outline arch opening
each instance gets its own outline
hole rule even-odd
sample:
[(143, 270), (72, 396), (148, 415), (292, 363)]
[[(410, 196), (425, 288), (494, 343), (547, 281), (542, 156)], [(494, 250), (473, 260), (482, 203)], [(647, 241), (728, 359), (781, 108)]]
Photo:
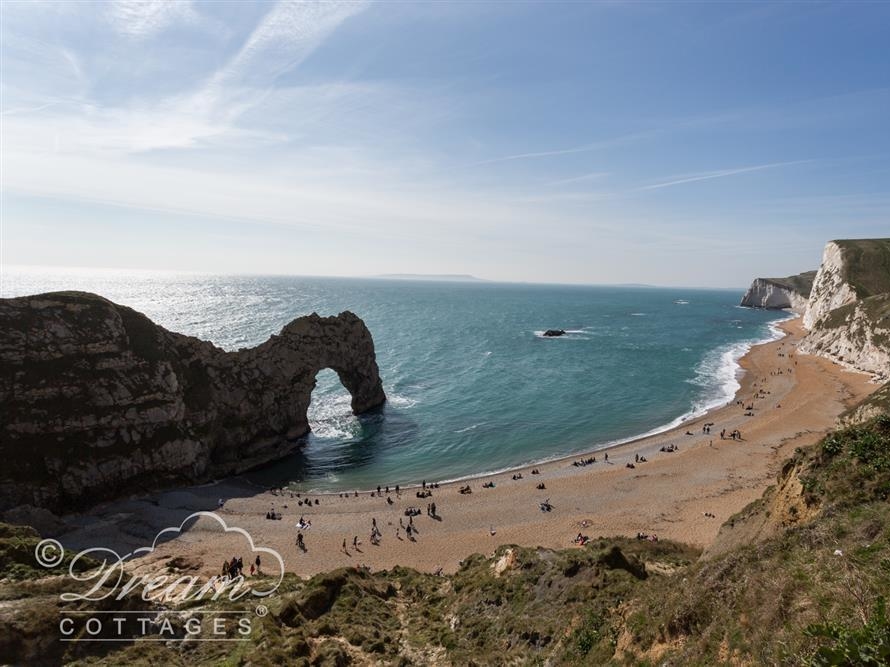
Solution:
[(343, 384), (337, 372), (330, 368), (323, 368), (315, 375), (315, 385), (310, 394), (310, 399), (307, 411), (307, 419), (312, 437), (327, 440), (350, 440), (362, 437), (362, 423), (352, 409), (353, 396)]

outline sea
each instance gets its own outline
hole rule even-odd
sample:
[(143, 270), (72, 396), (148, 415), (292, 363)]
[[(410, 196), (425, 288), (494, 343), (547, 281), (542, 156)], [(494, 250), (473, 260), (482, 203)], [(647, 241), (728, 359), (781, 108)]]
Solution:
[[(781, 337), (777, 325), (788, 313), (739, 307), (742, 290), (536, 284), (278, 276), (245, 276), (23, 268), (3, 270), (0, 296), (9, 297), (59, 290), (87, 290), (138, 310), (167, 329), (209, 340), (227, 351), (258, 345), (296, 317), (314, 312), (328, 316), (348, 309), (362, 317), (372, 334), (387, 402), (379, 412), (357, 417), (350, 412), (350, 397), (330, 368), (319, 372), (308, 415), (312, 431), (298, 450), (285, 459), (247, 474), (249, 480), (266, 485), (289, 484), (302, 491), (362, 490), (384, 485), (454, 480), (607, 447), (670, 428), (732, 399), (740, 377), (739, 359), (752, 345)], [(565, 329), (566, 335), (549, 339), (542, 334), (549, 328)]]

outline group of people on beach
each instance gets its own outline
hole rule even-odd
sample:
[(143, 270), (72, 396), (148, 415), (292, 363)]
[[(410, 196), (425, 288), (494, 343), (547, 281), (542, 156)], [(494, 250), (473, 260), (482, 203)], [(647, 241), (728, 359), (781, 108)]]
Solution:
[[(422, 514), (420, 507), (410, 506), (404, 510), (404, 516), (408, 518), (407, 524), (401, 516), (394, 537), (402, 541), (402, 530), (409, 541), (415, 542), (419, 532), (413, 521), (414, 517)], [(370, 492), (371, 497), (385, 497), (388, 506), (395, 504), (391, 494), (401, 499), (401, 489), (398, 484), (393, 487), (377, 485), (376, 490)], [(311, 526), (311, 521), (301, 516), (297, 526), (296, 546), (303, 552), (307, 551), (304, 534)], [(424, 480), (415, 494), (417, 498), (430, 498), (433, 494), (432, 489), (439, 489), (439, 483), (428, 483)], [(379, 546), (383, 537), (376, 518), (372, 518), (369, 540), (372, 545)], [(225, 565), (224, 573), (231, 576), (242, 571), (241, 559), (234, 559)], [(597, 463), (597, 457), (592, 455), (572, 462), (573, 467), (584, 467)], [(728, 432), (725, 427), (720, 433), (721, 439), (742, 440), (739, 428)], [(633, 461), (626, 461), (626, 467), (632, 469), (638, 464), (648, 462), (646, 456), (635, 452)], [(589, 543), (589, 537), (579, 532), (572, 542), (582, 547)], [(426, 507), (427, 516), (438, 519), (436, 502), (429, 502)], [(660, 447), (659, 452), (672, 453), (680, 450), (674, 442)], [(636, 536), (639, 540), (659, 541), (657, 535), (638, 532)], [(551, 512), (553, 508), (549, 498), (538, 503), (542, 512)], [(281, 520), (282, 516), (274, 507), (265, 515), (267, 519)], [(472, 486), (468, 483), (459, 486), (458, 493), (463, 495), (472, 494)], [(359, 537), (354, 535), (351, 542), (352, 551), (361, 553)], [(339, 493), (340, 499), (359, 498), (359, 491)], [(350, 556), (349, 539), (342, 539), (341, 551)], [(710, 435), (714, 422), (702, 424), (701, 433)], [(481, 484), (484, 489), (495, 488), (495, 481), (490, 479)], [(511, 479), (515, 481), (523, 480), (522, 472), (511, 473)], [(313, 500), (300, 498), (300, 494), (295, 494), (301, 501), (297, 504), (313, 505)], [(537, 482), (536, 490), (546, 490), (545, 482)], [(756, 396), (764, 397), (768, 392), (762, 387)], [(534, 468), (529, 472), (533, 475), (541, 475), (539, 468)], [(603, 451), (603, 460), (609, 463), (609, 454)], [(715, 518), (715, 514), (704, 512), (704, 517)], [(741, 404), (750, 411), (754, 406)], [(496, 532), (491, 526), (490, 534), (495, 536)], [(283, 495), (282, 489), (275, 495)], [(315, 499), (314, 504), (318, 506), (319, 500)], [(687, 435), (693, 435), (692, 431), (687, 431)], [(259, 571), (259, 561), (255, 567)], [(251, 574), (254, 568), (251, 564)]]
[[(243, 558), (233, 556), (230, 561), (224, 561), (221, 570), (221, 577), (224, 579), (234, 579), (243, 575)], [(261, 574), (261, 559), (258, 553), (253, 564), (251, 564), (249, 572), (252, 577), (255, 574)]]

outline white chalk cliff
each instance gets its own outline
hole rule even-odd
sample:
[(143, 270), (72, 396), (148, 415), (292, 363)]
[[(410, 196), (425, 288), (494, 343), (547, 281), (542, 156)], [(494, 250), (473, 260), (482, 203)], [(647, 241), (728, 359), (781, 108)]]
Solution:
[(806, 294), (802, 294), (789, 286), (782, 284), (775, 279), (757, 278), (752, 283), (742, 300), (740, 305), (749, 307), (771, 309), (789, 309), (798, 314), (803, 314), (808, 302)]
[(799, 352), (822, 356), (855, 370), (872, 373), (877, 381), (890, 382), (890, 315), (890, 294), (857, 301), (833, 310), (816, 323), (799, 345)]
[(803, 326), (811, 330), (817, 321), (827, 315), (830, 311), (858, 300), (855, 289), (845, 280), (844, 253), (840, 245), (836, 241), (831, 241), (826, 244), (823, 254), (822, 262), (815, 278), (803, 318)]
[(809, 331), (799, 346), (800, 352), (822, 356), (853, 369), (871, 373), (880, 381), (890, 381), (890, 239), (828, 241), (823, 253), (823, 259), (814, 281), (803, 317), (803, 325)]

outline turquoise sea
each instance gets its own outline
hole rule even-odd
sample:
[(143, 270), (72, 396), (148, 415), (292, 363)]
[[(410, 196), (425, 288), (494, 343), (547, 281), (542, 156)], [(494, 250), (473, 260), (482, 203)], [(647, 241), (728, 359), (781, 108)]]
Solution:
[[(232, 276), (39, 270), (4, 270), (1, 294), (5, 297), (63, 289), (89, 290), (141, 311), (166, 328), (207, 339), (228, 350), (259, 344), (295, 317), (315, 311), (326, 316), (350, 309), (364, 319), (374, 338), (381, 375), (389, 400), (381, 413), (359, 418), (350, 414), (348, 396), (331, 370), (320, 372), (309, 415), (313, 431), (302, 450), (286, 460), (249, 475), (261, 483), (293, 482), (301, 489), (359, 489), (388, 484), (453, 479), (601, 447), (675, 425), (683, 419), (730, 400), (737, 386), (738, 359), (752, 344), (778, 336), (772, 323), (787, 317), (786, 313), (739, 308), (740, 290), (407, 281), (374, 279)], [(546, 328), (564, 328), (568, 335), (550, 340), (540, 336)]]

